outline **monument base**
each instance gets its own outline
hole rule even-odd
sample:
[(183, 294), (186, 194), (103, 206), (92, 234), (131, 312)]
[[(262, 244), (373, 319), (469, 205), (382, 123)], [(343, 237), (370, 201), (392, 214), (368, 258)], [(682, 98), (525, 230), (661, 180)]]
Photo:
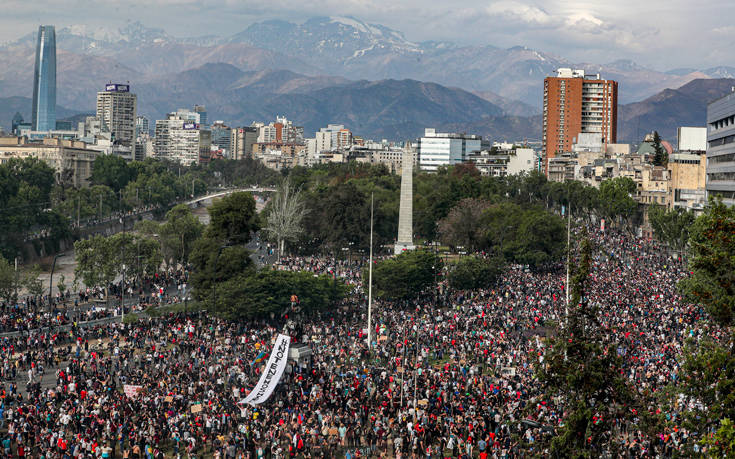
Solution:
[(398, 255), (404, 251), (415, 250), (416, 246), (412, 244), (406, 243), (397, 242), (394, 246), (394, 255)]

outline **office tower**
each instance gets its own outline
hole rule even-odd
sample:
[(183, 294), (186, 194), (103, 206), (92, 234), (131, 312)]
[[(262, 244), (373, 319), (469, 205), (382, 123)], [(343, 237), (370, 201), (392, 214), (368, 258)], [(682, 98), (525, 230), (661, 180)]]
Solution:
[(208, 122), (206, 109), (205, 106), (197, 105), (195, 105), (193, 111), (198, 114), (199, 114), (199, 119), (198, 123), (204, 127), (208, 127)]
[(231, 146), (232, 129), (226, 125), (220, 120), (216, 120), (211, 127), (211, 142), (212, 146), (221, 151), (222, 151), (223, 155), (231, 158), (232, 155)]
[(617, 109), (617, 81), (601, 79), (599, 75), (585, 76), (585, 71), (560, 68), (555, 77), (547, 77), (544, 81), (543, 124), (543, 157), (544, 171), (548, 173), (548, 161), (559, 154), (572, 151), (572, 145), (577, 142), (577, 138), (580, 133), (599, 133), (604, 146), (616, 143)]
[(448, 166), (464, 162), (468, 160), (470, 154), (481, 150), (482, 137), (481, 136), (452, 133), (438, 133), (432, 128), (427, 128), (424, 135), (420, 140), (418, 149), (419, 153), (419, 165), (421, 170), (431, 171), (435, 171), (441, 166)]
[(137, 112), (137, 98), (135, 94), (131, 93), (129, 85), (108, 83), (103, 91), (98, 92), (97, 97), (96, 117), (100, 120), (104, 130), (110, 132), (110, 139), (115, 145), (119, 145), (131, 148), (131, 157), (135, 157), (136, 124)]
[(32, 117), (32, 131), (50, 131), (56, 129), (56, 46), (54, 26), (39, 26), (35, 60)]
[(735, 205), (735, 91), (710, 103), (707, 108), (706, 190), (707, 198), (711, 196), (721, 198), (723, 203), (729, 206)]
[(413, 154), (410, 143), (411, 142), (407, 142), (402, 155), (402, 173), (400, 194), (399, 215), (399, 221), (397, 239), (394, 248), (394, 254), (398, 255), (406, 250), (412, 250), (416, 248), (413, 243), (412, 216), (412, 199), (413, 187), (412, 183), (413, 173)]

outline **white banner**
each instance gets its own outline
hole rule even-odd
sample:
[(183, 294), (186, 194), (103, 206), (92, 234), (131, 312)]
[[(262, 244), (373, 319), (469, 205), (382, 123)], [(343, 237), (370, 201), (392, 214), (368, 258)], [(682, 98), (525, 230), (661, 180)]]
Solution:
[(288, 352), (291, 338), (287, 335), (279, 334), (270, 356), (261, 376), (256, 386), (241, 403), (249, 403), (253, 405), (261, 404), (269, 398), (280, 379), (285, 369), (288, 357)]
[(138, 393), (142, 391), (143, 390), (143, 386), (139, 385), (129, 385), (125, 384), (123, 388), (125, 395), (129, 398), (133, 398), (138, 395)]

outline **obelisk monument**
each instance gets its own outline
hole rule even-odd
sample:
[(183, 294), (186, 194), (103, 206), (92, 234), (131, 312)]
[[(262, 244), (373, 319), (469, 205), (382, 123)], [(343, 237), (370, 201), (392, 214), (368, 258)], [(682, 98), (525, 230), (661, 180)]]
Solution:
[(398, 235), (394, 250), (396, 255), (401, 253), (406, 250), (411, 250), (415, 249), (413, 242), (412, 207), (413, 201), (413, 154), (410, 142), (406, 142), (402, 158), (402, 172), (400, 197)]

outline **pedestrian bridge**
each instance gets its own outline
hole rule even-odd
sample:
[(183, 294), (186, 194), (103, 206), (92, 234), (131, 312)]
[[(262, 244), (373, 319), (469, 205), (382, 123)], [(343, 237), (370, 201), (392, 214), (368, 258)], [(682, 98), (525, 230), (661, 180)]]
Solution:
[(195, 206), (200, 203), (204, 201), (210, 200), (231, 194), (237, 192), (265, 193), (271, 193), (276, 191), (276, 188), (265, 187), (261, 187), (253, 186), (246, 188), (240, 188), (224, 190), (216, 192), (187, 201), (186, 204), (190, 206)]

